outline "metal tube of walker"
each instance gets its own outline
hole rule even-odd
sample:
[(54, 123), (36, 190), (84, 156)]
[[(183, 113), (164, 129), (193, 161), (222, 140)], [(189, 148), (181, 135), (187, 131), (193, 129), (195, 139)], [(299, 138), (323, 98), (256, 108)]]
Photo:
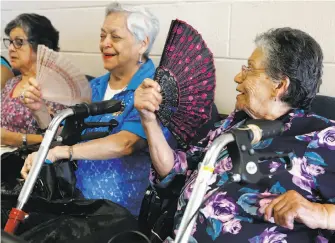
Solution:
[(48, 153), (51, 142), (52, 142), (60, 124), (65, 118), (73, 115), (74, 114), (72, 109), (68, 108), (68, 109), (63, 110), (55, 116), (49, 125), (41, 144), (36, 157), (34, 159), (32, 167), (20, 193), (17, 202), (17, 209), (22, 210), (23, 207), (28, 200), (38, 176), (42, 166)]
[(214, 141), (206, 153), (203, 161), (200, 166), (199, 172), (195, 182), (191, 196), (188, 203), (174, 242), (179, 243), (187, 243), (190, 236), (197, 217), (197, 210), (200, 206), (206, 193), (207, 188), (207, 184), (213, 173), (215, 167), (216, 161), (222, 149), (229, 143), (234, 141), (234, 136), (230, 133), (225, 133), (218, 137)]

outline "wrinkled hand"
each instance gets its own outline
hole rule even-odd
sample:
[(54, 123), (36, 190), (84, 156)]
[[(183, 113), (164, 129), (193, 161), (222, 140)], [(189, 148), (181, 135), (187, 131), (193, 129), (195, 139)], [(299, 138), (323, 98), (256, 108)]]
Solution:
[(325, 208), (320, 204), (311, 202), (306, 199), (297, 192), (293, 190), (290, 190), (275, 199), (269, 204), (265, 210), (264, 219), (269, 221), (273, 214), (275, 223), (285, 228), (294, 229), (294, 221), (296, 221), (304, 224), (308, 227), (312, 229), (321, 228), (325, 228), (327, 225), (327, 216), (325, 212)]
[[(22, 178), (26, 179), (33, 165), (34, 160), (37, 155), (37, 152), (33, 152), (32, 154), (29, 154), (25, 161), (23, 166), (21, 170), (21, 174)], [(46, 158), (47, 159), (51, 161), (52, 163), (58, 160), (58, 158), (56, 157), (53, 149), (50, 149)]]
[(43, 100), (42, 101), (42, 96), (41, 89), (35, 78), (30, 78), (28, 81), (28, 83), (21, 95), (21, 100), (24, 105), (33, 111), (39, 111), (43, 108), (44, 109), (46, 109), (46, 106)]
[(153, 80), (149, 79), (145, 79), (140, 86), (136, 89), (134, 99), (134, 105), (135, 107), (139, 112), (141, 116), (142, 121), (147, 122), (153, 121), (157, 118), (156, 117), (154, 112), (158, 110), (160, 105), (162, 101), (161, 89), (158, 83)]

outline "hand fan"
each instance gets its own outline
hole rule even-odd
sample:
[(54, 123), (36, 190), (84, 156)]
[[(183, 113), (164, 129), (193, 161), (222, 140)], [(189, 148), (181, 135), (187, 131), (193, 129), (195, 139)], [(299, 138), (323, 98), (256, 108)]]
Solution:
[(42, 94), (44, 99), (49, 101), (56, 102), (69, 106), (84, 102), (89, 103), (91, 102), (91, 89), (88, 81), (85, 75), (64, 56), (60, 53), (52, 50), (43, 45), (39, 45), (38, 48), (37, 55), (36, 80), (40, 85)]
[(213, 61), (213, 55), (200, 35), (193, 27), (182, 21), (178, 20), (173, 20), (171, 24), (169, 33), (167, 38), (159, 66), (156, 70), (154, 79), (160, 84), (162, 92), (163, 100), (156, 114), (159, 119), (173, 134), (181, 146), (186, 147), (192, 140), (196, 134), (198, 129), (210, 119), (212, 106), (214, 99), (214, 95), (216, 82), (215, 77), (215, 67)]

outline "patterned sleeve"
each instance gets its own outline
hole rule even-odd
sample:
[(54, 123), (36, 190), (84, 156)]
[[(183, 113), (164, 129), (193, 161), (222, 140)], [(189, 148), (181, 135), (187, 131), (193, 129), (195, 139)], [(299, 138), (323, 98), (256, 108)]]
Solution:
[(141, 121), (139, 113), (135, 108), (132, 108), (132, 109), (127, 116), (124, 121), (122, 126), (120, 130), (128, 131), (129, 132), (135, 134), (140, 137), (144, 139), (146, 139), (146, 135), (143, 127), (141, 123)]
[(184, 152), (180, 150), (173, 150), (174, 158), (174, 165), (171, 171), (166, 177), (162, 179), (152, 167), (150, 175), (150, 180), (153, 186), (165, 188), (172, 182), (176, 175), (186, 175), (186, 180), (192, 175), (193, 171), (197, 169), (199, 164), (203, 159), (207, 150), (215, 138), (227, 130), (230, 129), (233, 124), (237, 125), (240, 123), (233, 123), (235, 114), (235, 112), (233, 112), (224, 120), (220, 122), (216, 128), (212, 130), (210, 130), (206, 137), (200, 140), (194, 147), (192, 144), (187, 152)]
[(160, 177), (153, 167), (151, 168), (150, 179), (152, 185), (163, 188), (167, 187), (173, 180), (175, 176), (179, 174), (184, 174), (184, 176), (187, 172), (188, 166), (186, 153), (179, 150), (175, 150), (173, 151), (174, 157), (174, 165), (172, 169), (166, 177), (162, 179)]
[(331, 203), (335, 204), (335, 192), (334, 188), (335, 174), (335, 126), (331, 126), (317, 133), (316, 132), (309, 142), (308, 147), (304, 155), (308, 163), (308, 171), (313, 177), (315, 181), (316, 186), (320, 194), (322, 200), (326, 203)]

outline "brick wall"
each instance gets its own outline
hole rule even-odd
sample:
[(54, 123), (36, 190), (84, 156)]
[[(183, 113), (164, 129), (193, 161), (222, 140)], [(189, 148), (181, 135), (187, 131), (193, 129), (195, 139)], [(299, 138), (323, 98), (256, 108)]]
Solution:
[[(257, 33), (263, 32), (271, 28), (287, 26), (301, 29), (309, 33), (320, 43), (324, 53), (324, 72), (323, 83), (320, 93), (335, 97), (335, 1), (305, 1), (301, 0), (291, 1), (270, 0), (256, 1), (249, 0), (243, 1), (232, 0), (202, 1), (196, 0), (162, 1), (156, 0), (146, 1), (119, 1), (129, 4), (144, 4), (160, 19), (161, 29), (152, 51), (151, 56), (155, 63), (158, 64), (171, 19), (176, 18), (187, 21), (201, 33), (215, 55), (215, 61), (217, 69), (217, 88), (216, 103), (221, 113), (229, 113), (234, 107), (236, 93), (235, 89), (236, 85), (233, 81), (235, 74), (239, 72), (241, 65), (245, 64), (254, 47), (253, 41)], [(1, 24), (2, 32), (5, 24), (21, 12), (34, 12), (47, 16), (60, 32), (60, 43), (61, 51), (66, 55), (87, 74), (97, 76), (105, 73), (99, 53), (98, 47), (100, 30), (104, 17), (104, 6), (109, 2), (103, 1), (1, 1)], [(6, 52), (1, 45), (1, 53), (6, 56)]]

